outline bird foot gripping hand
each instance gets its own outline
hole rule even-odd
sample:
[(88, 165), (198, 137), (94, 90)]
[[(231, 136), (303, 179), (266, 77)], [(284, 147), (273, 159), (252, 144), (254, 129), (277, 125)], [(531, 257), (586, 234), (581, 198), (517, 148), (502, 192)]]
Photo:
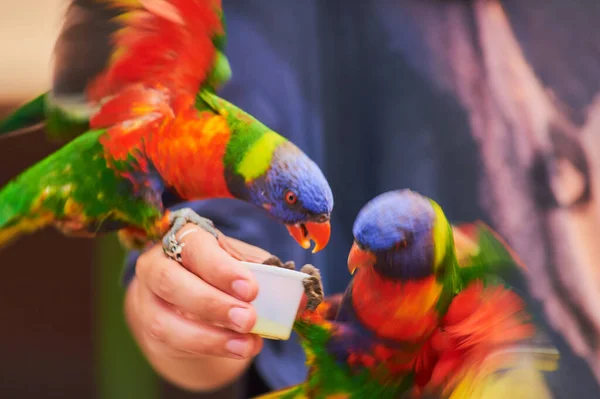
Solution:
[(178, 262), (182, 263), (182, 258), (181, 254), (184, 246), (177, 238), (176, 235), (183, 227), (187, 223), (192, 223), (205, 230), (218, 239), (218, 233), (212, 221), (206, 218), (200, 216), (190, 208), (184, 208), (179, 210), (169, 213), (168, 219), (170, 228), (163, 238), (162, 242), (164, 253), (169, 257)]
[[(177, 233), (182, 229), (185, 224), (191, 223), (205, 230), (218, 239), (218, 232), (211, 220), (200, 216), (189, 207), (168, 213), (168, 217), (169, 229), (162, 239), (163, 250), (166, 255), (177, 262), (182, 262), (182, 253), (184, 245), (177, 237)], [(315, 310), (324, 298), (322, 282), (319, 270), (314, 266), (307, 264), (300, 269), (300, 272), (310, 275), (303, 282), (305, 293), (307, 297), (306, 309), (311, 311)], [(262, 263), (264, 264), (291, 270), (295, 270), (295, 263), (292, 261), (283, 262), (277, 257), (273, 255)]]
[[(305, 293), (307, 297), (306, 310), (314, 311), (324, 299), (324, 296), (321, 275), (318, 269), (310, 264), (305, 264), (299, 271), (309, 275), (310, 277), (305, 278), (303, 282)], [(283, 262), (277, 257), (273, 255), (262, 263), (264, 264), (291, 270), (295, 270), (295, 263), (292, 261)]]

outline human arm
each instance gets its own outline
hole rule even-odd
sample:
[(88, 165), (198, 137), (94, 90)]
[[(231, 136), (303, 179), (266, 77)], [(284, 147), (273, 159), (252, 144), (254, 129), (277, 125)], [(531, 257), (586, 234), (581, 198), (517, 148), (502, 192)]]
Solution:
[[(125, 303), (125, 315), (134, 337), (146, 357), (155, 370), (164, 378), (177, 386), (194, 391), (210, 391), (226, 385), (238, 378), (245, 370), (262, 347), (261, 339), (247, 333), (254, 323), (255, 315), (250, 306), (234, 297), (219, 293), (191, 272), (164, 256), (159, 245), (140, 256), (138, 261), (136, 275), (128, 287)], [(183, 238), (187, 245), (184, 257), (184, 264), (219, 264), (209, 276), (203, 267), (187, 266), (225, 290), (237, 274), (231, 268), (228, 272), (225, 265), (238, 266), (218, 246), (215, 239), (203, 231), (197, 231)], [(229, 310), (236, 305), (247, 311), (247, 318), (239, 327), (232, 324), (228, 317)], [(253, 297), (256, 292), (255, 282), (249, 278), (250, 283), (245, 298)], [(214, 323), (222, 324), (228, 328), (215, 328)], [(236, 347), (227, 346), (233, 340), (237, 342)]]
[[(184, 237), (183, 266), (165, 257), (160, 247), (156, 246), (138, 257), (134, 253), (130, 258), (126, 273), (127, 294), (125, 304), (125, 315), (136, 341), (152, 366), (165, 379), (182, 388), (197, 391), (210, 391), (231, 383), (242, 374), (262, 347), (262, 341), (257, 337), (247, 333), (254, 322), (255, 314), (249, 303), (256, 294), (257, 288), (252, 276), (221, 248), (215, 239), (203, 231), (197, 231)], [(232, 234), (249, 241), (260, 241), (261, 222), (254, 219), (242, 203), (208, 201), (204, 203), (183, 204), (212, 219), (222, 234), (219, 241), (225, 240), (228, 250), (251, 260), (260, 262), (269, 257), (269, 253), (251, 245), (235, 240), (226, 235)], [(248, 310), (248, 319), (241, 328), (237, 328), (228, 320), (228, 313), (232, 306)], [(231, 287), (236, 277), (245, 277), (248, 282), (248, 295), (234, 296)], [(225, 344), (234, 337), (244, 340), (241, 357), (230, 355)], [(175, 309), (181, 309), (188, 313), (184, 316)], [(225, 328), (215, 327), (215, 323), (222, 324)], [(193, 315), (196, 320), (185, 318)]]

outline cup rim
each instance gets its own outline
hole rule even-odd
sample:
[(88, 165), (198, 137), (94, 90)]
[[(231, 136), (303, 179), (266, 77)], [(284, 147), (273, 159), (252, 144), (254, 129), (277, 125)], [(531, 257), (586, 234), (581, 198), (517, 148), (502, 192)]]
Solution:
[(296, 280), (303, 280), (311, 275), (299, 271), (287, 269), (270, 265), (266, 265), (252, 262), (240, 261), (250, 269), (254, 271), (272, 274), (280, 276), (286, 278)]

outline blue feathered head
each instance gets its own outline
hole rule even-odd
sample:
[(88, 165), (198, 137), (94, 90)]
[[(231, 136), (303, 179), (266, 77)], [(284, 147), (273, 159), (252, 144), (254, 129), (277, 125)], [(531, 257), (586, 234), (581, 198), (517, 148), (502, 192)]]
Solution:
[(307, 249), (311, 247), (311, 240), (315, 242), (314, 252), (321, 250), (327, 245), (330, 235), (330, 217), (334, 203), (332, 191), (328, 182), (318, 165), (296, 146), (288, 140), (282, 140), (273, 150), (271, 158), (266, 172), (247, 182), (242, 176), (230, 175), (228, 181), (230, 190), (237, 197), (248, 201), (266, 210), (268, 214), (277, 220), (285, 224), (292, 237), (303, 247)]
[(357, 267), (371, 266), (382, 275), (394, 279), (418, 279), (432, 275), (445, 256), (449, 241), (452, 236), (449, 223), (440, 207), (432, 200), (410, 190), (398, 190), (379, 195), (364, 206), (356, 218), (353, 229), (355, 241), (348, 260), (348, 266), (352, 273)]

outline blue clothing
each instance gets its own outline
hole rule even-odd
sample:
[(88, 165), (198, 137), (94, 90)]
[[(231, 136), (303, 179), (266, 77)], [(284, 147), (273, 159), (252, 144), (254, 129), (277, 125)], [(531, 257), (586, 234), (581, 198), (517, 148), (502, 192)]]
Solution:
[[(467, 113), (440, 83), (427, 45), (419, 36), (423, 27), (403, 12), (397, 1), (323, 1), (223, 0), (229, 30), (227, 52), (233, 71), (233, 78), (219, 94), (252, 114), (274, 130), (289, 138), (320, 165), (332, 186), (335, 202), (332, 218), (332, 236), (329, 246), (316, 256), (298, 246), (282, 226), (251, 205), (233, 200), (212, 200), (177, 206), (190, 206), (201, 215), (211, 219), (226, 234), (264, 248), (285, 260), (292, 259), (299, 265), (312, 262), (322, 270), (324, 287), (327, 294), (342, 292), (351, 278), (346, 269), (346, 257), (352, 242), (352, 225), (357, 212), (368, 200), (385, 191), (401, 188), (410, 188), (433, 198), (441, 204), (451, 221), (490, 220), (477, 202), (479, 186), (477, 149), (471, 134)], [(256, 361), (257, 368), (269, 385), (275, 389), (300, 382), (306, 377), (304, 355), (294, 334), (288, 342), (265, 341), (265, 348)], [(556, 397), (597, 397), (598, 388), (584, 362), (572, 354), (561, 339), (556, 339), (564, 360), (563, 371), (555, 379)], [(126, 283), (132, 277), (137, 253), (129, 255), (125, 277)]]

